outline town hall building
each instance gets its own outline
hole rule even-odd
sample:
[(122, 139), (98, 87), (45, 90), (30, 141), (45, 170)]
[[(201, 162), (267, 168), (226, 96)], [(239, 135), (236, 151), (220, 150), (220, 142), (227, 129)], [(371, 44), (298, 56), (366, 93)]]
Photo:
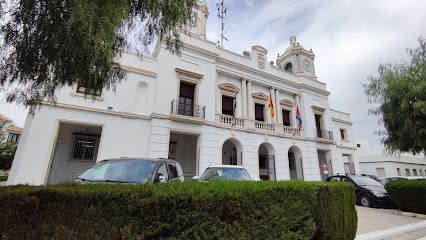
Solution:
[[(360, 173), (350, 114), (330, 109), (326, 84), (318, 80), (315, 71), (315, 56), (312, 50), (306, 50), (293, 36), (274, 62), (267, 62), (268, 49), (257, 45), (241, 54), (227, 50), (206, 39), (206, 20), (209, 14), (206, 3), (201, 1), (197, 10), (198, 24), (183, 36), (183, 46), (180, 57), (167, 52), (164, 44), (158, 42), (151, 56), (142, 56), (124, 51), (119, 62), (127, 74), (115, 91), (102, 91), (95, 99), (85, 98), (85, 86), (65, 87), (58, 92), (56, 105), (45, 101), (33, 116), (28, 114), (7, 185), (22, 184), (43, 185), (71, 181), (81, 173), (99, 161), (110, 158), (131, 157), (168, 158), (177, 160), (182, 166), (186, 180), (200, 174), (211, 164), (243, 165), (252, 177), (267, 180), (287, 180), (294, 179), (310, 181), (321, 181), (331, 174), (345, 173)], [(271, 116), (271, 104), (275, 112)]]

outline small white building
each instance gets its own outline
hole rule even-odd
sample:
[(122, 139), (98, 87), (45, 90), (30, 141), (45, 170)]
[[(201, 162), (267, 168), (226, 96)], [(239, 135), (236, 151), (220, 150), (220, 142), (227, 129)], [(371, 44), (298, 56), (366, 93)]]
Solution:
[[(22, 137), (8, 181), (8, 185), (28, 183), (36, 185), (51, 184), (71, 180), (96, 162), (106, 158), (127, 157), (152, 157), (175, 159), (181, 163), (186, 178), (201, 174), (210, 164), (230, 164), (243, 165), (253, 178), (277, 180), (302, 179), (309, 181), (319, 181), (332, 174), (346, 172), (359, 173), (359, 168), (350, 114), (330, 109), (326, 84), (318, 80), (315, 73), (314, 54), (312, 50), (306, 50), (291, 36), (289, 44), (277, 58), (276, 64), (267, 61), (268, 50), (258, 45), (242, 54), (229, 51), (206, 39), (206, 20), (209, 14), (206, 2), (199, 2), (198, 16), (199, 24), (183, 37), (184, 45), (180, 57), (170, 54), (159, 41), (151, 56), (140, 57), (130, 52), (124, 52), (119, 62), (128, 74), (114, 92), (105, 90), (94, 100), (84, 98), (84, 86), (67, 87), (58, 92), (56, 105), (45, 102), (35, 115), (27, 117)], [(296, 118), (298, 107), (302, 122), (301, 129)], [(271, 118), (269, 101), (273, 103), (275, 114)]]
[(22, 128), (18, 127), (19, 126), (14, 125), (12, 120), (1, 114), (0, 115), (0, 123), (2, 123), (3, 127), (2, 131), (0, 134), (2, 134), (0, 137), (0, 143), (9, 142), (7, 143), (18, 144), (19, 142), (22, 131)]
[(383, 145), (375, 146), (369, 146), (368, 141), (363, 139), (356, 139), (358, 150), (358, 157), (361, 173), (364, 174), (374, 175), (381, 179), (388, 177), (405, 176), (426, 176), (426, 158), (424, 154), (415, 155), (408, 153), (393, 153), (387, 150)]

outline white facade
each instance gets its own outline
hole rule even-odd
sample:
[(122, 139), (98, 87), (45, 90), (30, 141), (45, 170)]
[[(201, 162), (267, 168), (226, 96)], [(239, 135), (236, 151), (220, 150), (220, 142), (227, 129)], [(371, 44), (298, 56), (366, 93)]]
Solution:
[(393, 154), (385, 149), (383, 145), (377, 146), (369, 146), (367, 140), (360, 139), (356, 139), (358, 147), (358, 156), (361, 173), (372, 175), (376, 175), (379, 179), (383, 179), (387, 177), (406, 176), (410, 177), (417, 176), (426, 176), (426, 158), (424, 154), (415, 155), (408, 153), (395, 153)]
[[(243, 165), (254, 179), (260, 177), (274, 180), (303, 179), (309, 181), (320, 181), (327, 175), (345, 172), (345, 163), (350, 165), (353, 172), (359, 173), (355, 143), (349, 114), (330, 109), (325, 83), (318, 81), (315, 72), (313, 52), (306, 50), (296, 42), (296, 37), (290, 38), (290, 46), (277, 59), (277, 65), (267, 62), (267, 50), (260, 46), (253, 46), (250, 52), (246, 52), (242, 55), (220, 48), (205, 38), (205, 18), (209, 17), (206, 5), (201, 2), (198, 12), (201, 24), (192, 29), (191, 37), (184, 37), (184, 46), (180, 57), (171, 54), (158, 42), (151, 57), (141, 57), (125, 51), (119, 61), (128, 74), (114, 91), (105, 91), (95, 99), (85, 99), (83, 94), (77, 92), (77, 87), (64, 88), (58, 93), (56, 106), (45, 102), (33, 117), (28, 115), (8, 184), (27, 184), (42, 185), (71, 179), (59, 176), (76, 176), (81, 169), (75, 168), (72, 162), (77, 162), (80, 167), (108, 158), (124, 157), (152, 157), (173, 158), (182, 163), (186, 178), (200, 174), (211, 164), (234, 164)], [(223, 114), (226, 97), (231, 98), (236, 98), (235, 118)], [(283, 110), (289, 111), (290, 126), (283, 126)], [(298, 105), (303, 125), (299, 131), (296, 115)], [(273, 118), (269, 114), (270, 95), (276, 112)], [(263, 105), (263, 121), (255, 121), (259, 113)], [(195, 104), (187, 112), (182, 103)], [(292, 64), (291, 72), (284, 70), (288, 63)], [(189, 85), (194, 87), (191, 91), (183, 89)], [(345, 134), (341, 140), (341, 129)]]

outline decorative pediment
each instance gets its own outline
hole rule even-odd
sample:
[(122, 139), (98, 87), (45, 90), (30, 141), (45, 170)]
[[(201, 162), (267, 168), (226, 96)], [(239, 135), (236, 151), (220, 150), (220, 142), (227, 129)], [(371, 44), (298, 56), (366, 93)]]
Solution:
[(234, 85), (233, 85), (229, 83), (223, 83), (219, 85), (219, 89), (222, 91), (229, 93), (235, 94), (236, 92), (238, 93), (240, 89)]
[(264, 94), (259, 92), (260, 93), (253, 93), (252, 95), (253, 99), (261, 101), (266, 102), (270, 99), (269, 98), (268, 96)]
[(314, 113), (317, 114), (322, 115), (326, 109), (321, 107), (315, 106), (311, 106), (311, 109), (312, 107)]
[(204, 75), (196, 73), (188, 71), (183, 69), (177, 68), (175, 68), (175, 71), (181, 76), (183, 76), (191, 78), (198, 79), (198, 80), (204, 77), (202, 76)]
[(280, 105), (286, 107), (292, 108), (294, 105), (295, 104), (291, 101), (286, 99), (284, 99), (280, 101)]

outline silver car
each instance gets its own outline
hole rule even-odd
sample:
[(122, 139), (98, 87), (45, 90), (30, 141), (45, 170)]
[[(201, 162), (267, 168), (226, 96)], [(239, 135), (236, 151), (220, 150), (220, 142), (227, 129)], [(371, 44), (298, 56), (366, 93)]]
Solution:
[(180, 181), (184, 180), (183, 172), (179, 163), (173, 160), (165, 159), (134, 158), (133, 158), (121, 158), (117, 159), (111, 159), (103, 160), (87, 170), (85, 172), (75, 179), (75, 182), (86, 183), (97, 183), (101, 182), (106, 183), (125, 183), (134, 184), (150, 182), (157, 183)]
[[(252, 181), (252, 180), (246, 169), (244, 167), (235, 165), (210, 165), (204, 172), (201, 178), (201, 180), (199, 176), (195, 176), (191, 179), (193, 180), (212, 181), (229, 180), (248, 181)], [(254, 179), (254, 181), (258, 181), (261, 179)]]

